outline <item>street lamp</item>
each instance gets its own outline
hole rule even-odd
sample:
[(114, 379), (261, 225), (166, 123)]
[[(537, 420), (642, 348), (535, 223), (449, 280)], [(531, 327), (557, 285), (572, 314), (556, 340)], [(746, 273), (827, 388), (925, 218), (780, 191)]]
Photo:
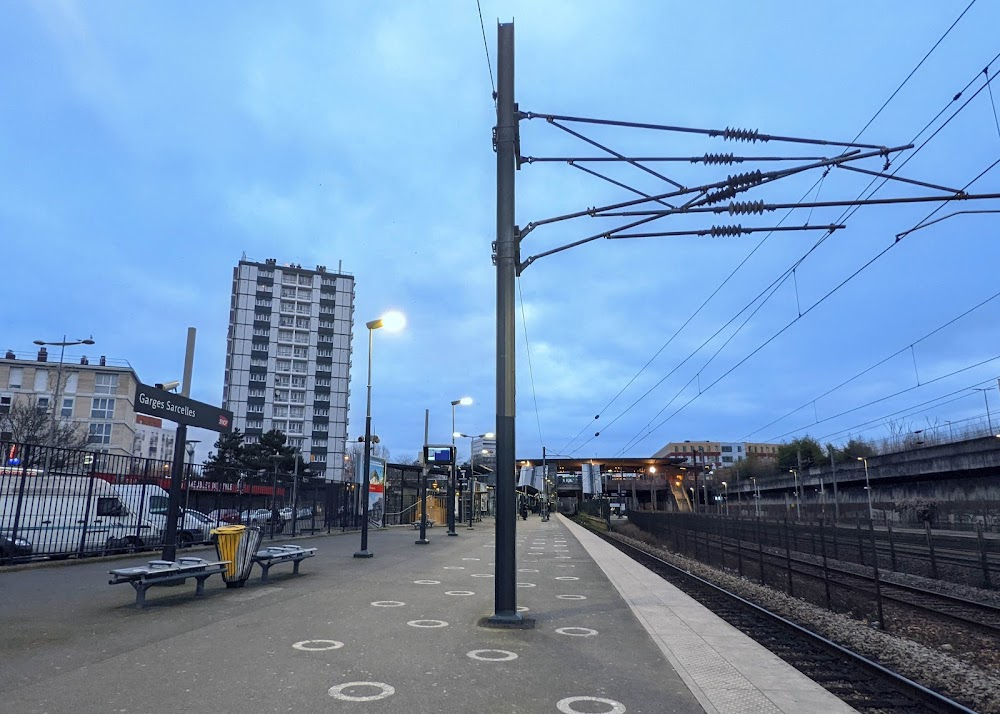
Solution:
[(185, 503), (184, 510), (186, 515), (189, 506), (190, 492), (190, 485), (191, 475), (193, 468), (193, 461), (195, 450), (195, 444), (201, 443), (201, 440), (186, 440), (185, 444), (188, 457), (188, 465), (187, 474), (188, 474), (185, 487)]
[(751, 476), (751, 479), (754, 493), (755, 509), (755, 514), (758, 518), (760, 515), (760, 494), (759, 489), (757, 485), (757, 481), (755, 477)]
[(371, 402), (372, 380), (372, 358), (373, 336), (374, 330), (384, 328), (390, 332), (402, 330), (406, 323), (405, 317), (401, 312), (392, 311), (385, 313), (382, 317), (366, 323), (369, 332), (368, 349), (366, 418), (365, 428), (362, 491), (362, 502), (361, 547), (359, 551), (354, 553), (354, 558), (371, 558), (374, 554), (368, 550), (368, 524), (371, 440)]
[[(71, 341), (67, 341), (65, 334), (62, 342), (48, 342), (40, 340), (34, 340), (34, 344), (41, 346), (60, 346), (60, 355), (57, 370), (57, 376), (51, 410), (50, 426), (48, 440), (48, 446), (50, 450), (54, 445), (56, 428), (56, 417), (57, 409), (61, 411), (60, 397), (61, 381), (61, 374), (64, 361), (64, 357), (65, 347), (69, 346), (84, 345), (92, 345), (96, 342), (91, 338)], [(46, 458), (46, 473), (48, 473), (48, 467), (49, 455)]]
[(981, 391), (983, 394), (986, 407), (986, 411), (988, 420), (989, 429), (990, 433), (993, 433), (991, 418), (988, 401), (987, 392), (992, 390), (994, 388), (991, 387), (987, 388), (973, 388), (974, 391)]
[[(455, 529), (456, 513), (455, 495), (456, 481), (456, 464), (452, 461), (447, 488), (447, 502), (448, 506), (447, 517), (447, 536), (458, 536)], [(471, 405), (473, 401), (471, 397), (463, 397), (459, 399), (451, 401), (452, 429), (452, 446), (455, 447), (455, 408), (460, 405), (465, 406)]]
[(867, 458), (860, 456), (856, 458), (864, 463), (866, 488), (868, 500), (870, 520), (874, 520), (871, 489), (870, 484)]
[(721, 481), (724, 490), (725, 510), (727, 517), (729, 513), (728, 488), (728, 485), (726, 481)]
[(801, 501), (798, 480), (798, 474), (797, 469), (790, 469), (789, 472), (793, 474), (794, 480), (794, 487), (796, 498), (797, 520), (801, 520)]
[[(468, 516), (469, 524), (468, 528), (473, 530), (473, 506), (475, 494), (474, 461), (475, 450), (473, 445), (476, 438), (494, 439), (496, 435), (492, 432), (487, 432), (483, 434), (475, 435), (468, 435), (457, 431), (453, 431), (453, 444), (455, 438), (470, 438), (470, 467), (469, 490), (469, 505)], [(484, 448), (480, 452), (485, 455), (489, 454), (489, 450)]]

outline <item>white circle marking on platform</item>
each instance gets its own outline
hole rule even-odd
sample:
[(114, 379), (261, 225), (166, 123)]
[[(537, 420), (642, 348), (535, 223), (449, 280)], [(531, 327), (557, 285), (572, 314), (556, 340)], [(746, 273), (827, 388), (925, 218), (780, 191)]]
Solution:
[(579, 577), (573, 576), (559, 576), (555, 577), (556, 580), (565, 581), (575, 581), (580, 579)]
[(571, 556), (555, 556), (556, 559), (571, 559)]
[(517, 571), (519, 572), (532, 572), (536, 573), (540, 571), (537, 569), (526, 568), (522, 568)]
[(557, 599), (572, 600), (584, 600), (588, 598), (583, 595), (565, 594), (567, 595), (557, 595)]
[(471, 557), (465, 557), (461, 559), (464, 561), (479, 561), (482, 559)]
[[(482, 661), (495, 662), (511, 661), (519, 657), (516, 653), (508, 651), (496, 649), (482, 649), (468, 652), (467, 656), (473, 659)], [(486, 656), (489, 654), (495, 654), (499, 656)]]
[(440, 584), (442, 581), (434, 580), (415, 580), (413, 584), (426, 585), (433, 585)]
[[(318, 651), (325, 651), (338, 649), (344, 646), (344, 643), (338, 641), (321, 639), (307, 640), (294, 643), (292, 646), (296, 649), (313, 652)], [(315, 644), (319, 646), (311, 646)]]
[(465, 566), (444, 566), (443, 569), (465, 569)]
[(557, 633), (569, 636), (586, 637), (597, 636), (598, 631), (590, 628), (580, 627), (562, 627), (555, 630)]
[(530, 609), (526, 606), (518, 606), (517, 608), (517, 612), (522, 612), (527, 611)]
[(557, 702), (557, 709), (564, 714), (583, 714), (571, 706), (577, 702), (590, 702), (610, 705), (612, 708), (598, 714), (624, 714), (626, 710), (625, 706), (617, 701), (605, 698), (582, 696), (576, 697), (568, 697)]
[(405, 605), (405, 603), (400, 601), (395, 601), (387, 600), (385, 601), (374, 601), (369, 604), (375, 607), (400, 607)]
[(452, 596), (470, 596), (476, 594), (472, 591), (456, 590), (454, 591), (446, 591), (445, 594)]
[(575, 568), (575, 564), (555, 564), (555, 567), (566, 568)]
[[(331, 697), (344, 701), (363, 702), (383, 699), (395, 693), (395, 689), (390, 685), (378, 682), (358, 681), (360, 682), (349, 682), (331, 687), (328, 692)], [(356, 696), (343, 694), (343, 690), (349, 688), (363, 686), (377, 688), (382, 690), (379, 694), (364, 696)]]
[(536, 587), (536, 584), (532, 583), (524, 582), (520, 583), (517, 583), (517, 587), (521, 587), (526, 588)]
[(448, 626), (447, 621), (428, 619), (420, 619), (418, 620), (413, 620), (406, 623), (410, 626), (420, 628), (439, 628)]
[(471, 577), (486, 578), (490, 578), (494, 577), (494, 575), (490, 573), (479, 573), (475, 574), (471, 574)]

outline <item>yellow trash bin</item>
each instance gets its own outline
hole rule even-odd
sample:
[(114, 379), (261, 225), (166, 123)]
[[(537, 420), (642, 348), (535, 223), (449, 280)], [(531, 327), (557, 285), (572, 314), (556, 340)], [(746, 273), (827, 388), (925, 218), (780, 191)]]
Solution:
[(227, 586), (231, 588), (243, 586), (249, 577), (253, 564), (253, 559), (261, 540), (261, 530), (255, 527), (249, 528), (242, 525), (230, 525), (216, 528), (212, 532), (216, 537), (216, 548), (219, 561), (228, 561), (226, 569), (222, 574)]

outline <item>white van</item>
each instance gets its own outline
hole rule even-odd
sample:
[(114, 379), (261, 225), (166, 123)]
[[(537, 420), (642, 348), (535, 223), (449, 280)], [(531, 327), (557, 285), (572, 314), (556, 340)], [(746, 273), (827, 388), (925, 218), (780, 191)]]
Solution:
[[(159, 531), (161, 539), (165, 532), (169, 499), (169, 493), (160, 486), (148, 484), (114, 484), (114, 488), (125, 505), (134, 516), (150, 523)], [(177, 527), (177, 546), (184, 547), (196, 543), (207, 542), (210, 538), (210, 528), (206, 523), (195, 516), (187, 513), (181, 507)]]
[(87, 476), (57, 475), (46, 476), (37, 471), (13, 474), (11, 469), (5, 469), (0, 475), (0, 530), (11, 533), (16, 529), (18, 537), (31, 542), (33, 554), (65, 557), (74, 553), (99, 553), (109, 551), (134, 550), (159, 541), (159, 530), (147, 520), (138, 518), (123, 504), (117, 491), (107, 481)]

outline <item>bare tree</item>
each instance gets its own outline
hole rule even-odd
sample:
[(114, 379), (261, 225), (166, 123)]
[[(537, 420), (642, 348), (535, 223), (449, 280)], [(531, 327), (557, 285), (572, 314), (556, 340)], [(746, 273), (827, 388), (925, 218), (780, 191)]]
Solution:
[[(46, 408), (24, 399), (14, 401), (7, 413), (0, 415), (0, 431), (8, 441), (21, 444), (48, 445), (51, 425), (51, 416)], [(57, 448), (70, 449), (84, 449), (87, 444), (87, 435), (79, 422), (56, 419), (51, 445)]]
[[(38, 446), (46, 446), (50, 444), (51, 415), (45, 407), (38, 406), (37, 402), (26, 399), (16, 399), (6, 413), (0, 414), (0, 440), (15, 444)], [(51, 446), (59, 450), (57, 457), (58, 463), (64, 466), (72, 460), (69, 452), (86, 449), (88, 439), (88, 435), (79, 422), (57, 419), (51, 441)], [(42, 449), (32, 449), (26, 453), (22, 459), (21, 465), (32, 467), (38, 466), (46, 460)]]
[[(344, 465), (344, 481), (357, 481), (356, 474), (360, 474), (363, 467), (364, 453), (364, 446), (363, 442), (352, 441), (347, 444), (347, 458)], [(372, 457), (376, 458), (380, 458), (388, 461), (390, 456), (389, 450), (380, 444), (373, 444)]]

